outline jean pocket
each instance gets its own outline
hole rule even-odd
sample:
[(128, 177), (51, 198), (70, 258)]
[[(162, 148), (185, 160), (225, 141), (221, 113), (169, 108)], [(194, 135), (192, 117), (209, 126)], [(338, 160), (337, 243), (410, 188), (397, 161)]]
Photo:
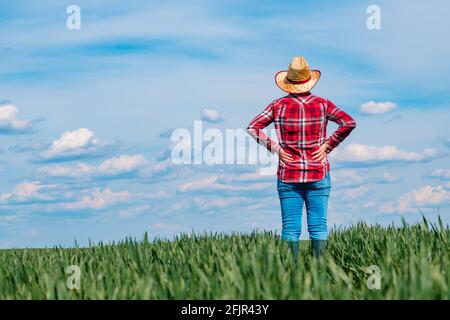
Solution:
[(318, 181), (312, 182), (311, 184), (311, 188), (314, 189), (323, 189), (330, 188), (331, 186), (331, 182), (330, 175), (328, 172), (327, 176), (322, 179)]

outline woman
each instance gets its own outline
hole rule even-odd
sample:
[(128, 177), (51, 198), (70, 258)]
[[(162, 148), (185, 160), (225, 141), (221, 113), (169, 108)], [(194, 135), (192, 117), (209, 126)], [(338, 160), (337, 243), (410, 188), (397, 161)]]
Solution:
[[(294, 57), (287, 71), (281, 71), (276, 74), (275, 81), (278, 87), (289, 94), (272, 102), (258, 115), (250, 123), (247, 130), (257, 141), (273, 153), (277, 153), (279, 157), (277, 188), (281, 206), (282, 218), (282, 239), (288, 241), (296, 258), (298, 254), (299, 242), (301, 230), (301, 220), (303, 204), (306, 204), (308, 231), (310, 235), (312, 252), (316, 257), (321, 255), (325, 247), (328, 234), (327, 229), (327, 209), (330, 190), (330, 166), (326, 156), (343, 141), (356, 126), (354, 119), (349, 115), (337, 107), (329, 100), (314, 95), (309, 92), (319, 80), (321, 73), (317, 70), (310, 70), (308, 63), (303, 57)], [(279, 142), (279, 144), (270, 139), (262, 130), (273, 121)], [(327, 138), (326, 128), (328, 120), (335, 122), (340, 126), (331, 136)]]

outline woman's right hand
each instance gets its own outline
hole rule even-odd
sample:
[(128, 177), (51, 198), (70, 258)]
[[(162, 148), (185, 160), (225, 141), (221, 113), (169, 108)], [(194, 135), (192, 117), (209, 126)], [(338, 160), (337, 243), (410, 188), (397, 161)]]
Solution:
[(284, 163), (285, 163), (289, 162), (294, 161), (293, 156), (287, 152), (282, 148), (281, 147), (278, 151), (278, 155), (280, 160)]

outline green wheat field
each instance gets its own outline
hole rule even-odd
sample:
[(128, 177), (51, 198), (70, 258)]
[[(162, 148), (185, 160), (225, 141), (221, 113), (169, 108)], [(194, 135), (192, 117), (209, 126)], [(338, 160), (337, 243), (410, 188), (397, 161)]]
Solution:
[[(369, 226), (361, 222), (346, 229), (336, 229), (331, 232), (327, 255), (320, 259), (310, 257), (307, 241), (303, 246), (298, 261), (294, 261), (287, 245), (273, 232), (262, 232), (226, 234), (207, 233), (203, 234), (182, 234), (172, 241), (164, 240), (148, 241), (147, 236), (141, 241), (130, 239), (117, 243), (92, 245), (88, 248), (60, 248), (0, 250), (0, 299), (450, 299), (450, 275), (449, 271), (450, 229), (439, 221), (435, 226), (424, 219), (420, 224), (395, 226)], [(71, 274), (66, 272), (69, 265), (80, 266), (80, 289), (69, 290), (66, 283)], [(366, 272), (367, 266), (376, 265), (381, 273), (379, 289), (368, 289), (368, 278), (374, 275)]]

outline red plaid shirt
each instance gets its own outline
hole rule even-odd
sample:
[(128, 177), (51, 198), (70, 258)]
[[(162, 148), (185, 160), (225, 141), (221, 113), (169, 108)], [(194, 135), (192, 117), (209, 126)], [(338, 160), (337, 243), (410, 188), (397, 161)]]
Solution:
[[(248, 133), (255, 138), (257, 142), (264, 146), (273, 153), (278, 151), (281, 147), (293, 156), (294, 161), (287, 163), (279, 162), (277, 173), (279, 179), (285, 182), (309, 182), (321, 180), (326, 176), (330, 169), (328, 160), (323, 164), (312, 159), (312, 152), (318, 149), (324, 142), (328, 143), (328, 153), (340, 144), (356, 126), (354, 119), (349, 115), (337, 107), (330, 101), (308, 93), (305, 94), (290, 94), (272, 102), (258, 115), (251, 121), (247, 129)], [(269, 138), (262, 130), (274, 121), (279, 144)], [(326, 129), (328, 120), (335, 122), (340, 126), (328, 139)]]

